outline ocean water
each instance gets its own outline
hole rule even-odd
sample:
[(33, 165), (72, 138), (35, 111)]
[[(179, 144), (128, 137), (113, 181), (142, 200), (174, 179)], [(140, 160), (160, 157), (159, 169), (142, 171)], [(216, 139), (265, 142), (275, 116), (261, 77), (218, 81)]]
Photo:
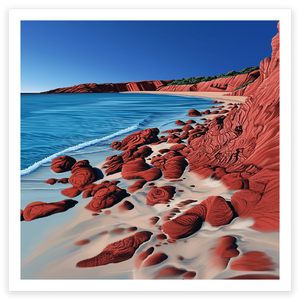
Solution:
[[(124, 93), (92, 94), (21, 94), (21, 175), (29, 174), (43, 164), (48, 162), (57, 156), (81, 150), (93, 146), (97, 146), (99, 150), (104, 149), (106, 145), (110, 145), (112, 141), (117, 140), (119, 136), (123, 136), (142, 129), (156, 127), (165, 129), (169, 126), (176, 129), (175, 120), (185, 117), (189, 109), (193, 108), (201, 110), (208, 108), (213, 100), (206, 98), (191, 97), (187, 96)], [(92, 149), (86, 149), (87, 153)]]

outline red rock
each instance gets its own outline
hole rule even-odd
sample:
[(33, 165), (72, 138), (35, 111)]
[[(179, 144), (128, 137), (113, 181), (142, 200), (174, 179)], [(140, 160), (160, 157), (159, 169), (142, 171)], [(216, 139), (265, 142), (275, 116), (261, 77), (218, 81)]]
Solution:
[(169, 203), (175, 192), (175, 187), (171, 186), (164, 186), (160, 187), (155, 187), (150, 190), (147, 195), (147, 199), (146, 204), (150, 206), (153, 206), (157, 204), (165, 204)]
[(184, 157), (180, 156), (176, 156), (167, 160), (164, 166), (163, 172), (164, 174), (164, 178), (169, 179), (175, 179), (180, 178), (183, 173), (185, 169), (188, 164)]
[(271, 257), (267, 255), (263, 252), (257, 251), (252, 251), (244, 253), (241, 257), (240, 257), (236, 259), (232, 262), (230, 266), (232, 270), (243, 271), (274, 271), (275, 269), (275, 265), (277, 265), (273, 262)]
[[(259, 77), (245, 88), (241, 94), (249, 96), (244, 104), (238, 108), (233, 108), (225, 117), (222, 124), (211, 124), (207, 132), (203, 135), (193, 139), (189, 138), (187, 142), (190, 152), (187, 157), (189, 163), (190, 171), (195, 172), (204, 166), (213, 170), (218, 167), (222, 167), (228, 173), (221, 178), (223, 182), (230, 173), (241, 174), (234, 181), (240, 185), (230, 189), (247, 189), (247, 183), (243, 180), (248, 180), (253, 183), (253, 190), (262, 193), (262, 197), (252, 209), (250, 215), (256, 223), (251, 228), (262, 231), (279, 230), (279, 184), (277, 178), (279, 174), (279, 59), (279, 33), (272, 39), (272, 59), (268, 58), (260, 63)], [(244, 81), (256, 76), (258, 72), (251, 74), (238, 75), (231, 83), (237, 84), (241, 77)], [(258, 170), (255, 174), (246, 171), (249, 167)], [(233, 95), (237, 95), (233, 90), (233, 84), (230, 88)], [(199, 83), (199, 89), (205, 85)], [(269, 185), (268, 190), (263, 188)]]
[(74, 170), (75, 171), (72, 170), (73, 173), (69, 179), (69, 183), (73, 185), (73, 187), (78, 188), (83, 188), (84, 186), (89, 184), (98, 179), (94, 169), (90, 167), (79, 167)]
[(137, 227), (133, 226), (134, 227), (129, 227), (127, 230), (127, 232), (132, 232), (137, 230)]
[(81, 194), (81, 190), (78, 189), (74, 187), (69, 187), (71, 188), (67, 188), (61, 191), (61, 194), (68, 197), (73, 198)]
[(198, 110), (192, 109), (190, 111), (189, 109), (188, 116), (194, 117), (201, 116), (201, 114)]
[(93, 83), (81, 84), (69, 87), (61, 88), (56, 89), (44, 92), (42, 93), (106, 93), (113, 92), (136, 91), (155, 91), (173, 81), (174, 80), (156, 80), (154, 81), (142, 81), (134, 82), (110, 83), (105, 83), (99, 84)]
[(208, 115), (206, 114), (211, 114), (210, 110), (206, 110), (205, 109), (204, 114)]
[(236, 192), (231, 198), (231, 202), (235, 210), (241, 219), (242, 218), (246, 218), (251, 216), (251, 213), (253, 209), (259, 201), (261, 198), (261, 194), (257, 192), (255, 192), (251, 190), (246, 189)]
[(76, 162), (77, 161), (73, 158), (69, 156), (60, 156), (52, 160), (51, 166), (51, 170), (56, 173), (67, 172), (65, 171), (70, 171), (72, 167)]
[(118, 203), (125, 198), (129, 196), (125, 189), (122, 189), (116, 186), (114, 182), (109, 182), (105, 181), (100, 184), (101, 188), (96, 191), (98, 192), (95, 193), (93, 198), (85, 208), (94, 212), (101, 212), (101, 209), (103, 209), (111, 207)]
[(188, 271), (180, 269), (173, 267), (166, 267), (157, 274), (153, 279), (161, 279), (165, 278), (166, 279), (170, 279), (178, 277), (186, 273)]
[(174, 134), (169, 134), (168, 138), (167, 143), (181, 143), (181, 138), (178, 136)]
[(58, 180), (54, 178), (51, 178), (47, 180), (43, 183), (45, 183), (49, 184), (54, 185)]
[(142, 146), (139, 148), (138, 148), (135, 146), (131, 146), (131, 147), (124, 151), (121, 155), (121, 156), (123, 159), (124, 163), (129, 162), (127, 161), (133, 160), (140, 157), (144, 158), (152, 154), (153, 152), (151, 148), (147, 146)]
[(181, 120), (177, 120), (176, 122), (175, 120), (175, 124), (177, 124), (179, 126), (185, 125), (186, 124), (182, 121)]
[(74, 243), (76, 246), (80, 246), (85, 245), (91, 242), (90, 241), (89, 239), (83, 239), (85, 240), (81, 240)]
[(143, 267), (147, 267), (151, 266), (156, 265), (167, 259), (169, 257), (164, 253), (160, 252), (152, 255), (144, 262)]
[(154, 226), (159, 220), (161, 218), (157, 217), (153, 217), (149, 219), (150, 221), (150, 225)]
[(219, 196), (211, 196), (199, 204), (205, 206), (206, 210), (205, 222), (206, 222), (210, 223), (212, 227), (217, 227), (229, 224), (233, 217), (233, 213), (231, 209), (225, 199)]
[(204, 221), (209, 222), (212, 226), (216, 226), (216, 227), (228, 224), (233, 218), (233, 213), (231, 209), (223, 197), (215, 196), (209, 197), (198, 205), (191, 208), (181, 215), (167, 222), (162, 225), (162, 229), (170, 238), (175, 239), (179, 239), (187, 237), (191, 235), (200, 229)]
[(183, 132), (184, 131), (188, 131), (194, 129), (193, 126), (189, 125), (184, 125), (186, 126), (182, 127)]
[(84, 190), (84, 191), (82, 195), (82, 198), (88, 198), (92, 196), (92, 193), (93, 189), (88, 189)]
[(236, 241), (237, 241), (235, 237), (231, 236), (223, 236), (217, 240), (217, 243), (213, 249), (211, 260), (212, 260), (212, 264), (217, 267), (221, 270), (225, 270), (231, 258), (239, 255), (239, 251), (237, 249)]
[(224, 168), (217, 167), (213, 173), (212, 172), (212, 177), (217, 180), (220, 180), (223, 176), (227, 174)]
[(182, 261), (185, 259), (181, 256), (179, 256), (178, 259)]
[(183, 208), (188, 205), (192, 203), (194, 203), (198, 201), (196, 200), (183, 200), (185, 201), (181, 201), (181, 202), (177, 204), (178, 207)]
[(81, 160), (79, 161), (78, 161), (72, 166), (71, 171), (72, 175), (77, 170), (80, 168), (84, 167), (88, 168), (92, 168), (88, 160)]
[(171, 151), (162, 157), (153, 157), (151, 163), (156, 167), (162, 170), (166, 179), (176, 179), (180, 178), (188, 164), (184, 157), (178, 152), (174, 151)]
[(185, 279), (192, 279), (196, 276), (196, 272), (189, 271), (187, 272), (183, 275), (184, 280)]
[(147, 257), (153, 253), (154, 249), (154, 247), (151, 247), (149, 248), (145, 251), (140, 253), (135, 260), (134, 266), (136, 269), (140, 268), (140, 267), (142, 263)]
[(69, 178), (63, 178), (61, 179), (60, 179), (56, 182), (64, 184), (68, 183)]
[(175, 239), (179, 239), (187, 237), (191, 235), (200, 229), (205, 218), (206, 211), (204, 207), (199, 205), (190, 209), (181, 215), (176, 218), (169, 221), (163, 224), (162, 227), (163, 232), (167, 234), (170, 238)]
[(146, 180), (142, 179), (135, 182), (135, 183), (130, 186), (129, 186), (127, 190), (131, 193), (133, 193), (142, 188), (147, 182)]
[(178, 128), (177, 129), (173, 129), (162, 131), (162, 133), (173, 133), (180, 132), (183, 130)]
[(161, 241), (168, 238), (167, 237), (167, 236), (163, 234), (160, 234), (156, 235), (156, 238)]
[(210, 113), (212, 114), (218, 114), (220, 112), (217, 110), (215, 110)]
[(108, 158), (107, 158), (106, 162), (102, 165), (102, 168), (106, 168), (105, 173), (108, 175), (114, 174), (119, 172), (122, 170), (123, 162), (124, 164), (123, 157), (121, 156), (113, 156)]
[(256, 279), (263, 280), (278, 280), (280, 279), (279, 276), (268, 274), (245, 274), (247, 275), (242, 275), (236, 276), (229, 278), (224, 278), (228, 280), (232, 279), (235, 280), (237, 279), (240, 280), (258, 280)]
[(78, 202), (74, 200), (68, 199), (57, 202), (48, 203), (42, 202), (34, 202), (27, 205), (23, 212), (23, 217), (25, 221), (30, 221), (36, 219), (45, 217), (54, 214), (66, 211), (71, 208), (75, 206)]
[(123, 233), (124, 232), (124, 228), (117, 228), (115, 229), (110, 232), (114, 234), (115, 232), (116, 234)]
[(172, 151), (178, 151), (178, 153), (181, 149), (182, 150), (186, 148), (186, 145), (182, 144), (179, 144), (177, 145), (172, 145), (169, 150)]
[(106, 215), (110, 215), (112, 213), (110, 212), (112, 211), (109, 210), (105, 211), (105, 213)]
[(147, 181), (152, 181), (158, 179), (162, 176), (161, 170), (157, 168), (152, 168), (146, 171), (141, 173), (140, 175)]
[(123, 165), (122, 172), (121, 171), (122, 178), (129, 180), (136, 179), (144, 179), (147, 181), (152, 181), (157, 179), (161, 177), (161, 173), (160, 169), (156, 168), (152, 168), (146, 163), (145, 162), (144, 158), (138, 158), (136, 159), (127, 163)]
[(229, 112), (229, 110), (222, 110), (218, 113), (220, 114), (224, 114)]
[(109, 233), (106, 231), (99, 233), (99, 235), (103, 235)]
[(185, 139), (189, 137), (189, 132), (187, 131), (185, 131), (179, 136), (181, 140)]
[(120, 211), (123, 211), (121, 212), (131, 210), (135, 207), (134, 206), (131, 202), (126, 200), (127, 201), (125, 201), (118, 207)]
[(189, 120), (185, 123), (188, 124), (196, 123), (197, 122), (193, 120)]
[(133, 235), (121, 240), (106, 246), (102, 252), (96, 256), (88, 259), (83, 260), (77, 263), (77, 267), (85, 268), (88, 267), (93, 267), (110, 264), (111, 263), (118, 263), (130, 259), (141, 244), (145, 243), (147, 241), (151, 238), (152, 233), (148, 231), (141, 231)]
[(153, 129), (147, 129), (139, 131), (129, 135), (123, 139), (121, 143), (119, 142), (113, 142), (111, 145), (112, 148), (118, 150), (126, 150), (131, 147), (134, 146), (141, 146), (146, 144), (150, 144), (158, 141), (158, 137), (157, 136), (159, 132), (159, 129), (155, 128), (151, 128)]
[(157, 151), (162, 154), (166, 153), (170, 151), (169, 149), (161, 149)]
[(223, 184), (227, 186), (228, 189), (233, 190), (240, 190), (246, 188), (248, 188), (248, 180), (243, 179), (239, 173), (231, 173), (223, 176), (222, 176), (221, 180)]

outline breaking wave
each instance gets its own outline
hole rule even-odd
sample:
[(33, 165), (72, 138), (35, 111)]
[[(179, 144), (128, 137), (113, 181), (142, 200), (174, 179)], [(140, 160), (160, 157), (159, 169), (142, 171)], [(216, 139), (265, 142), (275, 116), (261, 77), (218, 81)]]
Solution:
[(142, 122), (112, 134), (98, 139), (96, 139), (82, 143), (76, 145), (63, 150), (45, 158), (37, 162), (25, 169), (21, 170), (21, 176), (29, 174), (36, 170), (36, 169), (42, 165), (51, 161), (55, 158), (69, 152), (78, 150), (91, 146), (93, 146), (100, 143), (111, 139), (121, 135), (124, 134), (129, 133), (133, 131), (138, 129), (138, 128), (145, 120), (142, 121)]

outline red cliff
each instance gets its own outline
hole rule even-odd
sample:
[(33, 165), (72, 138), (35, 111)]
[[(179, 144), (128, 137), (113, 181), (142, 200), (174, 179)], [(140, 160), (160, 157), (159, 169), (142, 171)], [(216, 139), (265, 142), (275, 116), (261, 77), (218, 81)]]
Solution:
[[(254, 221), (253, 229), (266, 231), (279, 229), (279, 31), (272, 41), (272, 59), (267, 58), (261, 63), (260, 68), (261, 75), (254, 91), (240, 108), (233, 108), (224, 119), (213, 119), (206, 134), (193, 139), (189, 138), (187, 142), (190, 152), (187, 157), (189, 164), (190, 170), (204, 177), (212, 176), (217, 168), (223, 168), (225, 172), (221, 178), (222, 182), (230, 187), (237, 187), (242, 190), (235, 193), (231, 199), (232, 205), (239, 216), (244, 218), (251, 217)], [(250, 86), (246, 91), (250, 93)]]
[(164, 86), (173, 81), (174, 80), (157, 80), (155, 81), (141, 81), (137, 82), (111, 83), (104, 83), (100, 84), (92, 83), (76, 85), (71, 87), (59, 88), (52, 90), (47, 91), (42, 93), (108, 93), (113, 92), (136, 91), (155, 91), (160, 87)]
[(162, 86), (157, 89), (159, 91), (177, 92), (180, 91), (200, 91), (223, 92), (232, 92), (235, 96), (241, 89), (235, 91), (233, 90), (251, 81), (256, 81), (260, 76), (260, 70), (256, 70), (247, 74), (243, 74), (235, 76), (223, 78), (216, 79), (211, 81), (201, 82), (196, 84), (190, 85), (180, 85)]

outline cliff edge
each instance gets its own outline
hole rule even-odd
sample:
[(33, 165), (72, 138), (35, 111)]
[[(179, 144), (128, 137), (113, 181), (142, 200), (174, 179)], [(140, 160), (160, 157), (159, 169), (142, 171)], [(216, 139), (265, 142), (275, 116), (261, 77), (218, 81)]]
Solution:
[(252, 228), (263, 231), (279, 230), (279, 111), (279, 69), (280, 58), (279, 53), (279, 22), (278, 25), (278, 34), (272, 39), (272, 57), (260, 62), (260, 78), (243, 91), (244, 95), (251, 94), (240, 108), (233, 108), (224, 119), (217, 117), (210, 123), (210, 127), (206, 134), (196, 138), (190, 137), (187, 142), (190, 152), (188, 156), (190, 171), (194, 172), (205, 178), (213, 175), (217, 172), (224, 172), (221, 179), (229, 188), (240, 191), (235, 192), (231, 199), (232, 204), (239, 217), (244, 218), (251, 217), (255, 222)]

